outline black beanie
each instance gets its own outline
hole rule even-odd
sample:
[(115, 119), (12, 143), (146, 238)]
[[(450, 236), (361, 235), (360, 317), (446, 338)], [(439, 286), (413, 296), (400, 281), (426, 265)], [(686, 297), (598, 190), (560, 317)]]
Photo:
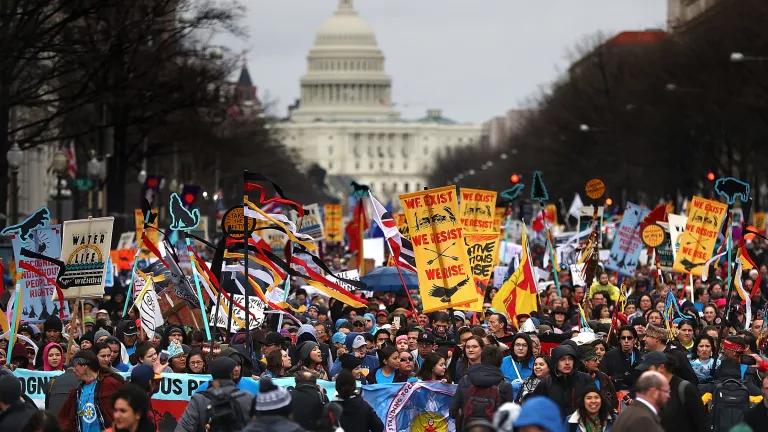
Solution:
[(19, 401), (21, 396), (21, 382), (15, 376), (9, 375), (2, 375), (0, 378), (0, 402), (10, 405), (14, 402)]
[(57, 331), (62, 332), (63, 328), (62, 322), (58, 316), (52, 315), (45, 320), (44, 325), (44, 331), (53, 330)]
[(218, 357), (210, 362), (208, 366), (209, 373), (211, 374), (213, 379), (226, 379), (231, 380), (233, 371), (237, 365), (236, 361), (228, 357)]

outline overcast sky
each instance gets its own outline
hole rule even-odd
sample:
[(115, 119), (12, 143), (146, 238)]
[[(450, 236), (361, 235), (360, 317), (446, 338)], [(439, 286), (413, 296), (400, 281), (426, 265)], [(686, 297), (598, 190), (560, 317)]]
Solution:
[[(445, 116), (460, 121), (485, 121), (511, 108), (530, 106), (530, 101), (566, 70), (575, 46), (598, 32), (610, 35), (622, 31), (665, 27), (667, 0), (355, 0), (355, 6), (362, 18), (371, 24), (386, 58), (385, 68), (393, 80), (393, 100), (405, 118), (420, 118), (428, 107), (442, 108)], [(224, 44), (236, 51), (247, 50), (249, 70), (260, 95), (276, 102), (276, 114), (284, 115), (286, 106), (299, 96), (299, 78), (306, 70), (306, 56), (313, 43), (316, 29), (336, 10), (337, 0), (240, 0), (248, 9), (244, 24), (249, 33), (248, 40), (225, 39)]]

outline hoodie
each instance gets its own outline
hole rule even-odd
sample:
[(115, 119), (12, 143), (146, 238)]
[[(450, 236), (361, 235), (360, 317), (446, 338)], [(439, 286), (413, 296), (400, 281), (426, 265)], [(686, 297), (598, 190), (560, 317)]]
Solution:
[[(561, 345), (552, 350), (552, 354), (550, 367), (551, 373), (549, 376), (543, 378), (534, 391), (532, 395), (545, 396), (551, 399), (560, 407), (561, 413), (563, 419), (577, 409), (577, 396), (582, 393), (586, 387), (594, 385), (594, 381), (588, 374), (578, 371), (577, 358), (576, 351), (569, 345)], [(560, 359), (570, 355), (573, 359), (573, 368), (569, 374), (563, 374), (557, 371), (557, 365)]]
[[(46, 345), (43, 350), (42, 355), (42, 363), (44, 371), (51, 371), (58, 370), (63, 371), (65, 359), (64, 352), (63, 348), (58, 343), (52, 342)], [(58, 349), (61, 354), (61, 359), (58, 367), (54, 368), (49, 364), (48, 357), (49, 350), (53, 348)]]
[(512, 386), (505, 380), (503, 375), (498, 367), (485, 364), (471, 365), (467, 370), (466, 374), (459, 381), (457, 390), (451, 404), (450, 412), (451, 416), (457, 419), (457, 425), (462, 423), (458, 420), (461, 415), (461, 412), (468, 397), (470, 389), (473, 385), (477, 387), (485, 388), (497, 386), (499, 391), (499, 401), (497, 401), (496, 408), (507, 402), (513, 402), (513, 395)]

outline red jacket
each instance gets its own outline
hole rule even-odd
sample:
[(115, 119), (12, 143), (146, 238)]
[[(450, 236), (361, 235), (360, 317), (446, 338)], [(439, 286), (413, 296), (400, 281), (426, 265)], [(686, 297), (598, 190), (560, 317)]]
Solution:
[[(96, 397), (95, 400), (99, 416), (103, 421), (101, 427), (106, 429), (112, 425), (113, 417), (113, 409), (112, 396), (117, 389), (124, 385), (124, 380), (118, 375), (106, 369), (101, 369), (98, 374), (95, 392)], [(76, 432), (80, 430), (79, 425), (80, 418), (77, 414), (77, 401), (83, 385), (82, 381), (79, 386), (71, 391), (67, 399), (58, 414), (58, 420), (63, 432)]]

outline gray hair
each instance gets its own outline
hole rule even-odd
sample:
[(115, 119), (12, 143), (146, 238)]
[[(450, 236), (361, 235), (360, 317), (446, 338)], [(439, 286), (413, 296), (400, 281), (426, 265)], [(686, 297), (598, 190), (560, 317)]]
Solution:
[(635, 384), (636, 389), (636, 393), (640, 394), (644, 394), (653, 389), (659, 389), (663, 388), (663, 384), (667, 381), (665, 377), (658, 372), (652, 371), (645, 371), (639, 378)]

